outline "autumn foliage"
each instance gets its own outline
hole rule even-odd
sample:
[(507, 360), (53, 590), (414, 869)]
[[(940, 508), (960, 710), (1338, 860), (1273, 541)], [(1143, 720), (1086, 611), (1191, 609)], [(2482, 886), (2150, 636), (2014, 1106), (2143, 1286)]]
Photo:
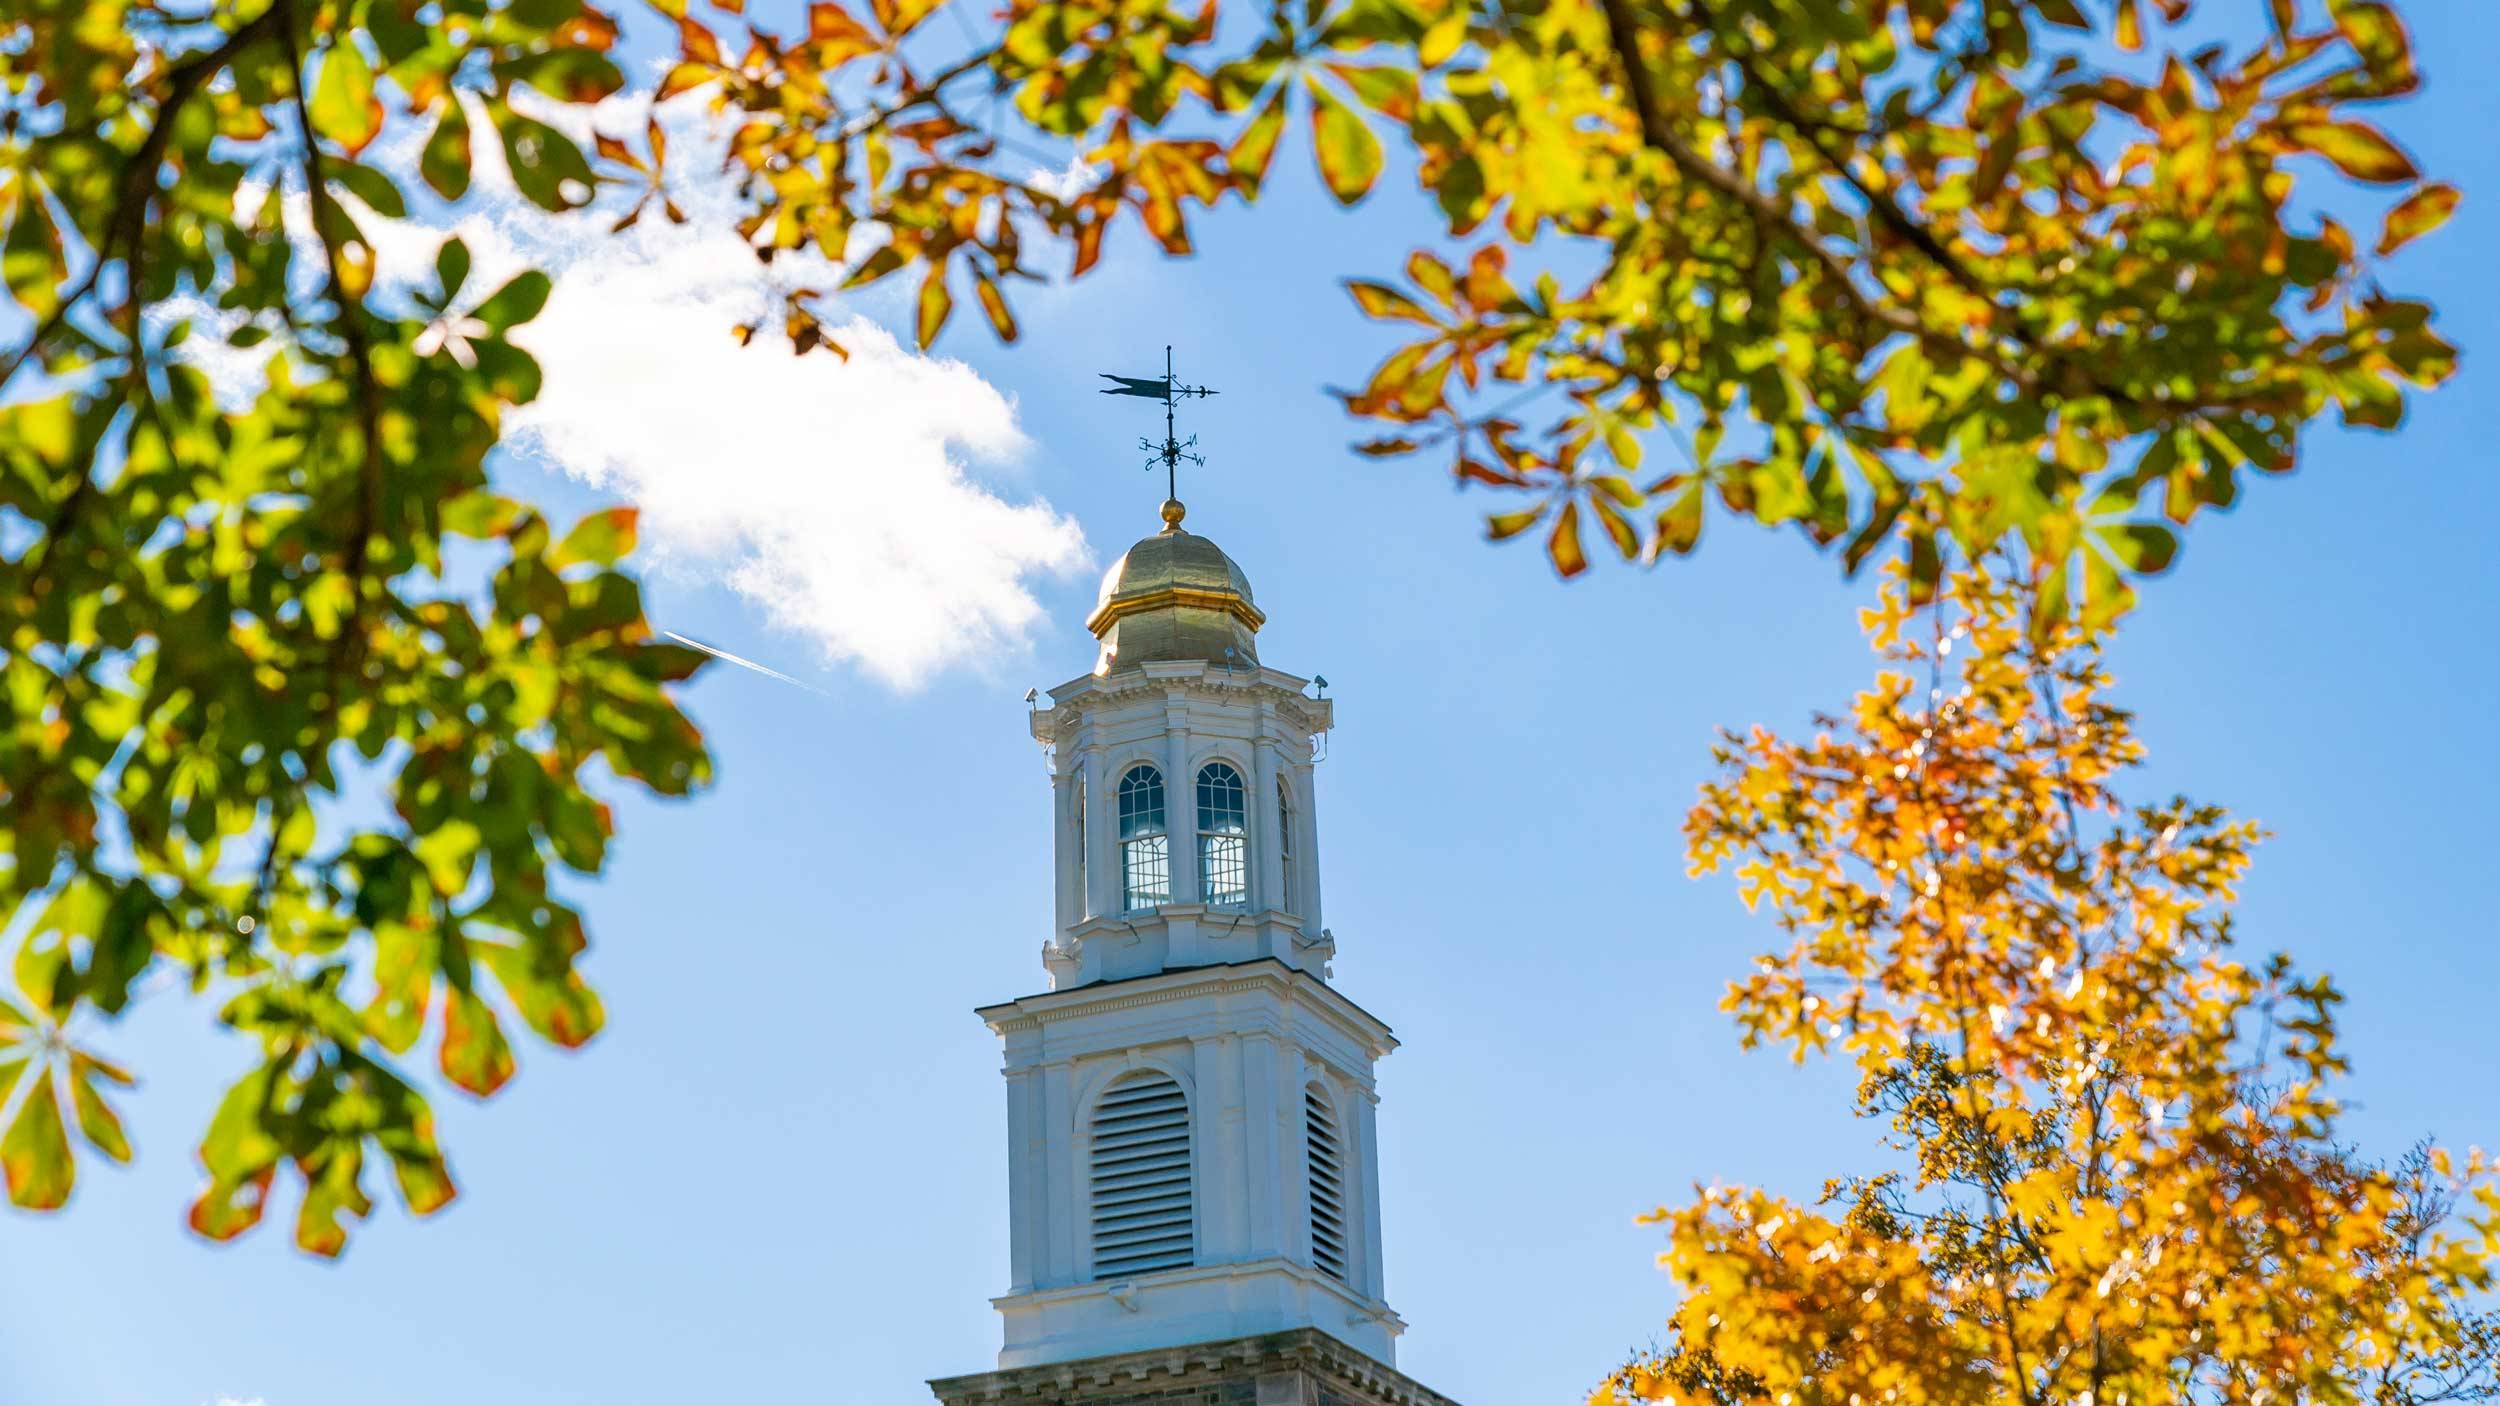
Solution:
[(1728, 738), (1686, 830), (1696, 871), (1733, 870), (1746, 903), (1770, 915), (1784, 937), (1725, 998), (1747, 1044), (1852, 1061), (1859, 1074), (1857, 1114), (1882, 1126), (1888, 1155), (1831, 1182), (1811, 1205), (1756, 1189), (1715, 1187), (1654, 1217), (1670, 1236), (1663, 1262), (1683, 1289), (1667, 1348), (1632, 1362), (1594, 1394), (1603, 1406), (1635, 1400), (1789, 1406), (2010, 1402), (2081, 1406), (2484, 1399), (2500, 1391), (2500, 1331), (2476, 1306), (2500, 1263), (2500, 1196), (2489, 1160), (2422, 1147), (2382, 1166), (2341, 1142), (2336, 987), (2278, 954), (2243, 959), (2230, 907), (2261, 831), (2197, 801), (2132, 801), (2120, 790), (2141, 751), (2091, 638), (2058, 621), (2036, 626), (2036, 577), (2003, 560), (1952, 576), (1944, 596), (1921, 607), (1897, 578), (1866, 623), (1887, 668), (1850, 711), (1802, 742), (1761, 730)]
[[(459, 206), (489, 150), (522, 200), (610, 227), (687, 218), (663, 122), (589, 111), (624, 91), (619, 19), (659, 26), (672, 53), (651, 97), (697, 104), (724, 130), (743, 235), (778, 297), (772, 317), (721, 332), (834, 355), (825, 299), (902, 278), (925, 346), (969, 304), (1009, 340), (1024, 285), (1087, 273), (1120, 244), (1184, 255), (1209, 210), (1265, 196), (1284, 153), (1308, 150), (1329, 196), (1350, 205), (1411, 174), (1430, 247), (1347, 283), (1359, 309), (1409, 338), (1342, 395), (1380, 456), (1432, 452), (1461, 482), (1500, 494), (1491, 536), (1536, 534), (1566, 576), (1604, 547), (1644, 563), (1694, 550), (1710, 515), (1797, 528), (1847, 565), (1896, 559), (1923, 601), (1949, 561), (2019, 551), (2041, 621), (2106, 625), (2178, 551), (2180, 526), (2299, 461), (2303, 429), (2324, 418), (2387, 429), (2455, 364), (2428, 305), (2391, 287), (2388, 260), (2458, 205), (2368, 114), (2421, 82), (2397, 9), (2379, 0), (2266, 0), (2227, 41), (2190, 0), (1315, 0), (1223, 9), (1218, 0), (816, 0), (767, 20), (736, 0), (649, 0), (629, 17), (577, 0), (28, 0), (0, 19), (0, 276), (24, 333), (0, 352), (0, 908), (22, 931), (0, 1013), (0, 1167), (17, 1206), (61, 1206), (87, 1152), (130, 1155), (110, 1099), (129, 1077), (93, 1041), (139, 997), (176, 987), (213, 1000), (250, 1059), (202, 1137), (197, 1230), (231, 1237), (295, 1189), (297, 1243), (336, 1254), (387, 1172), (417, 1214), (454, 1194), (418, 1069), (484, 1097), (514, 1074), (516, 1029), (571, 1047), (601, 1026), (567, 883), (605, 864), (615, 783), (678, 796), (702, 787), (710, 760), (676, 693), (703, 657), (655, 638), (629, 571), (630, 509), (563, 526), (497, 490), (491, 457), (542, 371), (513, 339), (550, 293), (540, 269), (483, 288), (454, 238), (421, 288), (378, 283), (375, 230), (425, 204)], [(1755, 996), (1754, 1030), (1819, 1043), (1839, 1001), (1847, 1040), (1912, 1083), (1931, 1017), (1878, 979), (1896, 959), (1960, 983), (2011, 1088), (2055, 1088), (2028, 966), (2077, 946), (1977, 964), (1861, 933), (1852, 980), (1810, 1013)], [(2162, 846), (2110, 853), (2099, 893), (2178, 927), (2183, 945), (2249, 838), (2184, 810)], [(2019, 901), (1957, 884), (2045, 822), (1979, 787), (1935, 830), (1888, 832), (1895, 887), (1935, 880), (1927, 904)], [(2107, 976), (2187, 981), (2174, 1024), (2325, 1005), (2324, 989), (2207, 970), (2174, 953)], [(2037, 784), (2084, 813), (2119, 744), (2099, 736)], [(2148, 1065), (2109, 1096), (2210, 1110), (2218, 1093)], [(1830, 902), (1797, 871), (1757, 858), (1774, 903)], [(220, 394), (201, 361), (259, 366), (250, 395)], [(2291, 1023), (2270, 1068), (2325, 1046)], [(1851, 839), (1836, 811), (1795, 844)], [(1882, 909), (1835, 907), (1815, 923), (1876, 922)], [(2033, 1104), (2042, 1130), (2075, 1126), (2061, 1105)]]

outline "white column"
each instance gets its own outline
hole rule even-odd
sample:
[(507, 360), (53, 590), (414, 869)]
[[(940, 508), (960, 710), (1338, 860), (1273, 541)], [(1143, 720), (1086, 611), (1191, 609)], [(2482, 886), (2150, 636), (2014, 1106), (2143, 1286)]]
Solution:
[(1258, 731), (1254, 739), (1254, 764), (1253, 791), (1247, 808), (1250, 832), (1249, 847), (1255, 878), (1252, 912), (1281, 907), (1284, 891), (1282, 860), (1276, 812), (1277, 796), (1277, 768), (1274, 739), (1268, 731), (1272, 706), (1263, 703), (1259, 709)]
[(1167, 700), (1167, 758), (1166, 816), (1171, 838), (1171, 901), (1176, 904), (1201, 903), (1197, 853), (1196, 783), (1190, 764), (1192, 742), (1187, 701), (1175, 694)]
[(1116, 801), (1117, 779), (1107, 776), (1101, 751), (1090, 744), (1090, 736), (1079, 761), (1087, 778), (1087, 801), (1086, 912), (1088, 916), (1119, 913), (1123, 904), (1119, 858)]
[(1054, 870), (1057, 925), (1064, 932), (1082, 919), (1084, 898), (1080, 890), (1078, 836), (1083, 828), (1077, 823), (1076, 806), (1081, 763), (1079, 758), (1074, 765), (1056, 770), (1052, 777), (1053, 796)]
[(1321, 880), (1320, 845), (1318, 833), (1315, 770), (1306, 762), (1293, 765), (1290, 781), (1298, 802), (1300, 831), (1296, 848), (1297, 880), (1297, 908), (1307, 931), (1315, 934), (1324, 927)]
[(1042, 1181), (1048, 1231), (1044, 1248), (1044, 1262), (1037, 1276), (1037, 1288), (1076, 1283), (1078, 1275), (1077, 1227), (1086, 1215), (1085, 1196), (1076, 1161), (1076, 1125), (1072, 1069), (1065, 1063), (1046, 1066), (1042, 1073)]
[(1380, 1177), (1377, 1155), (1376, 1093), (1368, 1089), (1356, 1089), (1352, 1098), (1359, 1142), (1359, 1211), (1362, 1263), (1356, 1283), (1374, 1300), (1385, 1300), (1381, 1220), (1378, 1213)]
[(1228, 1034), (1192, 1037), (1196, 1081), (1199, 1183), (1197, 1203), (1199, 1264), (1236, 1262), (1246, 1257), (1249, 1232), (1247, 1189), (1250, 1179), (1242, 1095), (1243, 1087), (1239, 1040)]
[(1034, 1288), (1046, 1255), (1050, 1217), (1045, 1185), (1048, 1138), (1044, 1135), (1041, 1081), (1035, 1069), (1008, 1070), (1005, 1080), (1008, 1106), (1011, 1292), (1024, 1292)]
[(1288, 1245), (1286, 1212), (1280, 1184), (1285, 1164), (1280, 1125), (1283, 1108), (1281, 1070), (1285, 1052), (1273, 1036), (1259, 1032), (1241, 1037), (1243, 1140), (1248, 1182), (1243, 1199), (1248, 1230), (1244, 1252), (1246, 1259), (1283, 1255)]

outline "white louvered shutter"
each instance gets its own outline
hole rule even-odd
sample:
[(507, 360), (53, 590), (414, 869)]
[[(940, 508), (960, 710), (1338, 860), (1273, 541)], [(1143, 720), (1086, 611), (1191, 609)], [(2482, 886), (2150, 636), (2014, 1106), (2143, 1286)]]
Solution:
[(1306, 1089), (1306, 1143), (1309, 1172), (1310, 1227), (1313, 1262), (1318, 1269), (1342, 1282), (1347, 1281), (1342, 1156), (1342, 1146), (1337, 1125), (1326, 1099), (1316, 1087)]
[(1184, 1092), (1170, 1076), (1152, 1073), (1117, 1084), (1097, 1105), (1092, 1118), (1090, 1179), (1093, 1277), (1099, 1280), (1191, 1265), (1194, 1261), (1194, 1219), (1189, 1111)]

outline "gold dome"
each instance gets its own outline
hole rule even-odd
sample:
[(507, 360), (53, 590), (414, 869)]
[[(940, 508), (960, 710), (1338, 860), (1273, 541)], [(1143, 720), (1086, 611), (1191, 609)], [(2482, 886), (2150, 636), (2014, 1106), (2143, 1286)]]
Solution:
[(1198, 661), (1256, 667), (1255, 632), (1265, 623), (1243, 571), (1212, 540), (1181, 530), (1183, 508), (1174, 500), (1164, 504), (1165, 530), (1136, 543), (1105, 573), (1096, 609), (1086, 623), (1102, 644), (1096, 674), (1151, 661)]

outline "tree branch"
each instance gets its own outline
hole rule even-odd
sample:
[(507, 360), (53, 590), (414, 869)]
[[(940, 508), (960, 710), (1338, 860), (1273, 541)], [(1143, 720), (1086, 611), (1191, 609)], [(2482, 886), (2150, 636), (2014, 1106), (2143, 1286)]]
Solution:
[(344, 705), (346, 692), (361, 661), (371, 542), (379, 517), (384, 465), (380, 435), (380, 393), (362, 320), (363, 308), (346, 284), (339, 249), (331, 238), (332, 219), (344, 219), (328, 189), (322, 172), (318, 135), (309, 114), (304, 81), (304, 64), (293, 18), (296, 0), (278, 0), (274, 8), (287, 16), (283, 33), (290, 69), (291, 100), (303, 141), (302, 160), (315, 234), (324, 252), (330, 295), (340, 311), (336, 327), (354, 367), (361, 446), (357, 510), (343, 564), (351, 582), (351, 607), (343, 627), (329, 707), (325, 711), (334, 724)]

